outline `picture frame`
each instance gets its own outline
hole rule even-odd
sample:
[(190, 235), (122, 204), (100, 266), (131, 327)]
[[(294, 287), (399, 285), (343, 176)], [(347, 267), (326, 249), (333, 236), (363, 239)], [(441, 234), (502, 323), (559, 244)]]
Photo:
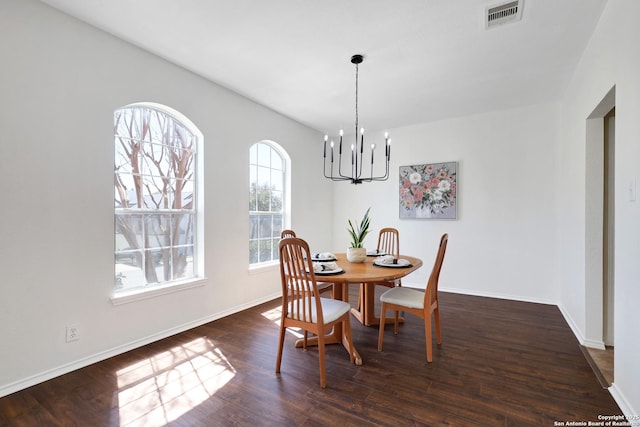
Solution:
[(399, 219), (457, 219), (457, 175), (458, 167), (457, 162), (429, 163), (399, 167)]

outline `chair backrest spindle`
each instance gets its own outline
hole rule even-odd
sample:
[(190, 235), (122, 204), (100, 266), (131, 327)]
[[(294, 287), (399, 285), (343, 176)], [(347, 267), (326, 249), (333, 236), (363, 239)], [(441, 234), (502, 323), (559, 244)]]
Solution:
[(425, 307), (429, 306), (437, 302), (437, 298), (439, 277), (445, 254), (448, 241), (448, 234), (444, 233), (441, 238), (438, 251), (434, 265), (427, 283), (427, 288), (425, 294), (425, 302), (424, 300)]
[(297, 237), (295, 231), (290, 229), (286, 229), (281, 231), (281, 239), (292, 237)]
[(377, 247), (378, 251), (383, 252), (387, 254), (392, 255), (397, 258), (400, 252), (399, 249), (399, 233), (397, 229), (393, 228), (382, 228), (379, 233)]

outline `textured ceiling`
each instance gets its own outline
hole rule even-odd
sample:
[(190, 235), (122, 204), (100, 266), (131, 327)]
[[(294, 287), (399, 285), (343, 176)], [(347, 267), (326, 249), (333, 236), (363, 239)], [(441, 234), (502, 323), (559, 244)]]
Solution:
[(356, 52), (366, 56), (359, 70), (359, 104), (360, 124), (373, 131), (477, 113), (553, 101), (561, 95), (596, 25), (607, 0), (524, 0), (522, 20), (486, 30), (483, 18), (485, 8), (501, 2), (494, 0), (268, 0), (40, 0), (45, 3), (181, 66), (324, 133), (336, 134), (339, 128), (352, 129), (355, 113), (355, 68), (349, 61)]

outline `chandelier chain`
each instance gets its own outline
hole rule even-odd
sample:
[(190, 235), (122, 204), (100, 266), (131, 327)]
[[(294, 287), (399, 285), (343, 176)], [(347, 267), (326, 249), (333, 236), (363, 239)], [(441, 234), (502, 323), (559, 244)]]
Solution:
[(355, 135), (359, 134), (358, 133), (358, 124), (359, 126), (358, 117), (358, 69), (358, 65), (356, 62), (356, 68), (355, 89)]

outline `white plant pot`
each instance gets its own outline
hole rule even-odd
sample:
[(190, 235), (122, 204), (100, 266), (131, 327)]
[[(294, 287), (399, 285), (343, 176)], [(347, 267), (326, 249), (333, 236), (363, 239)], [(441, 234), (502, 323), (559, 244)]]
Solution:
[(347, 249), (347, 260), (350, 262), (357, 263), (361, 263), (365, 261), (367, 256), (366, 252), (366, 248), (356, 248), (350, 247), (348, 248)]

